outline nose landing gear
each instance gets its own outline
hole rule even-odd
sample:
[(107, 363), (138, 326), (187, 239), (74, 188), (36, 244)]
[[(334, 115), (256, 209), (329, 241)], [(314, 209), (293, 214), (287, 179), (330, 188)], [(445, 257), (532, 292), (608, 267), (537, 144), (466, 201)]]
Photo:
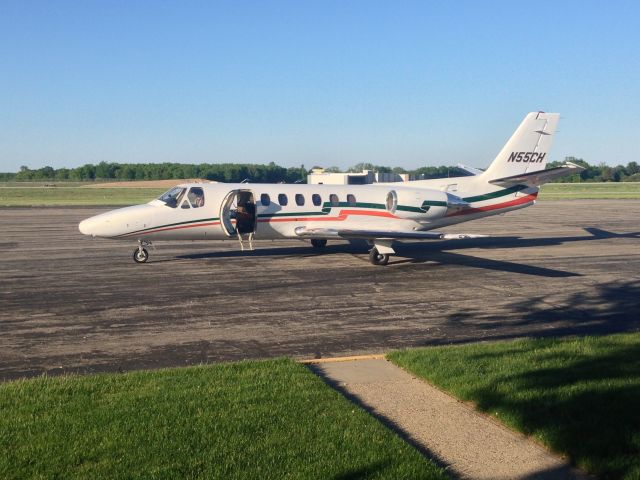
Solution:
[(148, 251), (143, 247), (151, 245), (151, 242), (138, 241), (138, 248), (134, 250), (133, 254), (133, 258), (136, 263), (146, 263), (149, 257)]

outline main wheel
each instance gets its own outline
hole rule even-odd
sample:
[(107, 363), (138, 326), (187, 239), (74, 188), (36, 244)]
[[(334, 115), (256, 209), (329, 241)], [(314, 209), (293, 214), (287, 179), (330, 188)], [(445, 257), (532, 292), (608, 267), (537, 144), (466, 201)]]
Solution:
[(133, 256), (133, 258), (136, 263), (144, 263), (148, 260), (149, 256), (148, 252), (145, 248), (139, 249), (138, 248), (134, 251)]
[(378, 250), (375, 247), (370, 250), (369, 256), (370, 260), (373, 265), (381, 265), (383, 266), (388, 264), (389, 258), (389, 254), (380, 254)]
[(311, 239), (311, 245), (315, 248), (320, 249), (325, 247), (327, 243), (327, 240), (325, 239)]

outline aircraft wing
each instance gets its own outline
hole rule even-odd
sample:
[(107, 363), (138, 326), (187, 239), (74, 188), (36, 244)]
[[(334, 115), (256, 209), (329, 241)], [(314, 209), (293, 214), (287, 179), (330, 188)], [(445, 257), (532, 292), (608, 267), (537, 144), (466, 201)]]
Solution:
[(585, 169), (579, 165), (570, 162), (566, 162), (563, 166), (507, 177), (505, 177), (489, 181), (489, 183), (507, 187), (517, 185), (525, 185), (533, 187), (541, 185), (561, 176), (580, 172)]
[(380, 240), (408, 239), (425, 240), (480, 238), (487, 237), (487, 235), (469, 234), (449, 234), (440, 232), (428, 231), (415, 231), (411, 230), (401, 231), (396, 230), (394, 231), (372, 230), (312, 228), (302, 227), (295, 228), (296, 235), (305, 238), (332, 238)]

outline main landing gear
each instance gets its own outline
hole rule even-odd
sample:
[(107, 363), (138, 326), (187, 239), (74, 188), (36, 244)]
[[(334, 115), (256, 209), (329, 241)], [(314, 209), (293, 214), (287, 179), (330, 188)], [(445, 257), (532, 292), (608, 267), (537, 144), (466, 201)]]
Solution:
[(323, 249), (327, 244), (327, 239), (311, 239), (311, 245), (316, 249)]
[(369, 259), (373, 265), (378, 265), (383, 266), (388, 264), (389, 258), (389, 254), (383, 254), (379, 253), (378, 249), (374, 246), (369, 253)]
[(137, 249), (133, 253), (133, 258), (136, 263), (146, 263), (149, 257), (148, 251), (143, 247), (151, 245), (151, 242), (138, 241), (139, 245)]

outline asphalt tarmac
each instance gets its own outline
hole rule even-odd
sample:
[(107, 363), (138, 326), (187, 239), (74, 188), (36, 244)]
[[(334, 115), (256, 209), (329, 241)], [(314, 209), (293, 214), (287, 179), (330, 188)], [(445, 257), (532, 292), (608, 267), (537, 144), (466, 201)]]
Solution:
[(147, 264), (137, 266), (131, 258), (135, 243), (86, 238), (76, 228), (79, 220), (109, 209), (82, 208), (0, 209), (0, 380), (48, 374), (101, 372), (188, 365), (233, 360), (287, 356), (301, 359), (384, 352), (396, 348), (537, 336), (597, 334), (640, 329), (640, 200), (571, 201), (544, 201), (531, 208), (452, 227), (446, 231), (491, 234), (492, 238), (404, 243), (386, 267), (371, 266), (365, 246), (332, 241), (322, 253), (297, 240), (256, 242), (256, 251), (240, 253), (237, 241), (158, 243)]

